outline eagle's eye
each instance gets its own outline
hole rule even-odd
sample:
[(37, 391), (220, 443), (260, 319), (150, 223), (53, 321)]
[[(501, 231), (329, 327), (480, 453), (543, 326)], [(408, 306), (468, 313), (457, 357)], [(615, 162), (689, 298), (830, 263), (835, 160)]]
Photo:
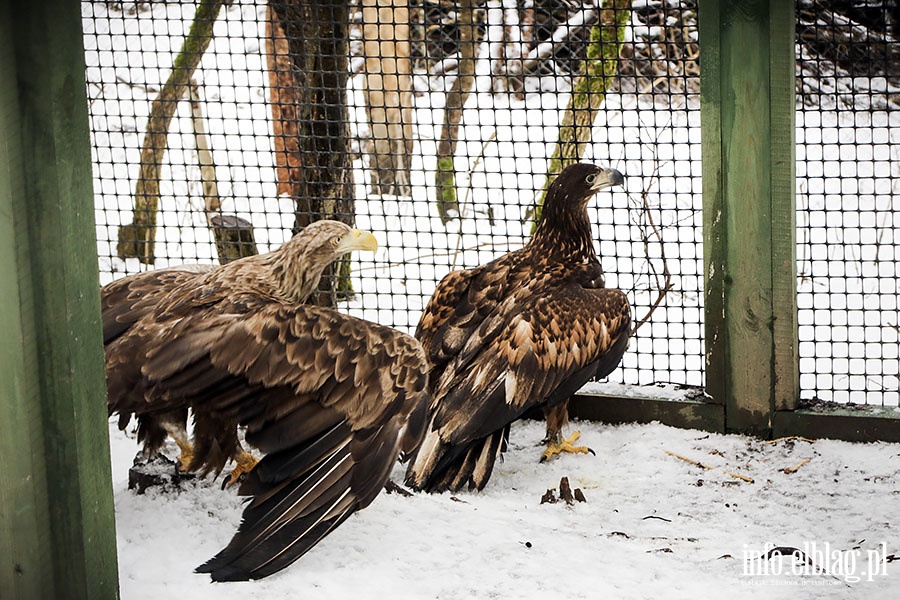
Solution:
[(589, 174), (585, 179), (585, 181), (589, 184), (593, 184), (596, 179), (597, 175), (595, 174)]
[(342, 236), (336, 236), (330, 239), (332, 247), (336, 249), (342, 241)]

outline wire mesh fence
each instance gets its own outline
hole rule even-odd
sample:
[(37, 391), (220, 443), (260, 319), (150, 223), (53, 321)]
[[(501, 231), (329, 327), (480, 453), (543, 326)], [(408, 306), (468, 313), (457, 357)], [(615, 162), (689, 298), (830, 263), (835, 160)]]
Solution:
[[(629, 292), (638, 320), (655, 306), (616, 377), (623, 382), (703, 385), (698, 95), (695, 11), (691, 5), (663, 4), (627, 11), (602, 11), (594, 2), (361, 1), (356, 3), (166, 2), (83, 4), (93, 138), (101, 280), (173, 263), (217, 260), (210, 214), (226, 214), (248, 221), (260, 252), (275, 247), (310, 219), (326, 213), (375, 232), (383, 246), (374, 259), (355, 257), (350, 269), (354, 295), (344, 306), (351, 313), (410, 331), (440, 278), (452, 269), (483, 263), (526, 242), (565, 120), (576, 115), (575, 138), (581, 159), (610, 165), (627, 174), (626, 189), (599, 195), (590, 207), (608, 283)], [(159, 205), (151, 257), (129, 258), (127, 250), (147, 254), (149, 245), (122, 243), (148, 209), (147, 162), (156, 161)], [(166, 90), (173, 78), (193, 82), (177, 94)], [(153, 121), (165, 111), (153, 104), (165, 96), (170, 122)], [(206, 51), (190, 32), (210, 30)], [(606, 58), (595, 34), (604, 29)], [(595, 127), (581, 123), (586, 110)], [(150, 139), (147, 130), (167, 134)]]
[[(612, 166), (626, 174), (626, 186), (598, 195), (589, 208), (608, 285), (627, 291), (640, 327), (612, 381), (630, 384), (704, 385), (699, 67), (696, 3), (687, 1), (435, 0), (265, 2), (261, 0), (82, 2), (93, 148), (98, 250), (103, 284), (127, 273), (185, 262), (216, 262), (227, 230), (261, 253), (275, 247), (310, 220), (329, 215), (373, 231), (383, 247), (373, 256), (354, 256), (346, 272), (354, 294), (346, 299), (336, 282), (329, 289), (345, 311), (411, 332), (438, 281), (450, 270), (483, 263), (526, 243), (540, 198), (560, 154)], [(884, 8), (868, 21), (839, 2), (798, 1), (798, 247), (802, 398), (897, 405), (896, 221), (891, 210), (898, 173), (894, 9)], [(863, 73), (854, 70), (859, 55), (882, 66)]]
[(850, 3), (801, 0), (797, 5), (798, 27), (798, 111), (797, 115), (798, 293), (801, 376), (801, 397), (897, 407), (900, 382), (897, 269), (900, 222), (896, 217), (900, 160), (900, 9), (895, 2)]

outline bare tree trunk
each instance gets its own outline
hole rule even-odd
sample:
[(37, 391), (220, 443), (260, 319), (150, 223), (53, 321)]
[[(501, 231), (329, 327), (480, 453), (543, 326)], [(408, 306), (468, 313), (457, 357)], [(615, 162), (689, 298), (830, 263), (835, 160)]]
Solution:
[(203, 109), (198, 86), (195, 81), (191, 81), (189, 88), (189, 94), (191, 109), (191, 120), (200, 171), (202, 190), (204, 201), (204, 209), (207, 215), (218, 213), (221, 209), (221, 201), (218, 193), (217, 178), (209, 138), (207, 131)]
[(444, 121), (437, 150), (437, 171), (435, 176), (438, 210), (441, 220), (446, 223), (460, 214), (455, 179), (455, 155), (463, 109), (474, 84), (475, 61), (477, 42), (475, 15), (475, 0), (459, 0), (457, 7), (457, 25), (459, 32), (459, 62), (456, 79), (446, 95)]
[(500, 93), (510, 90), (520, 95), (523, 91), (523, 59), (526, 47), (520, 21), (517, 0), (487, 0), (487, 39), (491, 64), (493, 91)]
[(624, 38), (624, 29), (630, 17), (632, 0), (604, 0), (598, 23), (591, 29), (590, 40), (582, 74), (576, 78), (568, 106), (563, 116), (558, 139), (550, 164), (542, 195), (539, 200), (535, 216), (535, 224), (539, 219), (548, 184), (564, 167), (579, 161), (583, 156), (585, 147), (590, 140), (593, 125), (597, 112), (604, 102), (606, 94), (613, 83), (617, 72), (619, 46)]
[(277, 187), (276, 194), (295, 196), (291, 181), (300, 181), (303, 177), (300, 152), (297, 118), (298, 92), (292, 72), (287, 39), (284, 30), (270, 5), (267, 11), (266, 34), (267, 61), (274, 142)]
[(189, 88), (191, 108), (192, 124), (200, 172), (201, 184), (206, 218), (215, 240), (220, 264), (225, 264), (237, 259), (258, 254), (251, 224), (247, 221), (236, 216), (225, 216), (221, 214), (221, 202), (218, 191), (216, 171), (206, 126), (202, 102), (196, 82), (192, 81)]
[(363, 40), (363, 51), (365, 58), (365, 93), (372, 140), (369, 150), (373, 187), (376, 193), (410, 197), (411, 193), (410, 179), (413, 144), (412, 118), (413, 100), (410, 55), (410, 21), (408, 0), (362, 0)]
[[(285, 68), (276, 70), (276, 84), (272, 89), (273, 116), (276, 122), (275, 131), (283, 136), (279, 180), (287, 188), (295, 203), (295, 233), (316, 220), (333, 219), (353, 223), (353, 194), (347, 98), (347, 86), (349, 75), (349, 13), (347, 0), (272, 0), (269, 5), (274, 17), (271, 28), (274, 50), (269, 62)], [(343, 262), (339, 268), (340, 278), (335, 277), (333, 268), (326, 270), (313, 301), (318, 304), (332, 305), (337, 296), (349, 295), (349, 263)], [(280, 32), (286, 40), (287, 61), (278, 53)]]
[(252, 224), (248, 221), (235, 215), (226, 215), (216, 214), (209, 217), (209, 225), (213, 230), (220, 264), (224, 264), (244, 257), (257, 255), (258, 251), (255, 240)]
[(230, 6), (234, 0), (201, 0), (182, 48), (175, 60), (169, 78), (152, 105), (141, 154), (141, 167), (134, 195), (134, 214), (132, 223), (120, 226), (118, 234), (117, 254), (122, 258), (135, 257), (145, 264), (155, 264), (156, 219), (160, 195), (159, 186), (161, 164), (167, 147), (167, 137), (171, 121), (179, 103), (184, 97), (193, 74), (212, 38), (213, 27), (222, 6)]

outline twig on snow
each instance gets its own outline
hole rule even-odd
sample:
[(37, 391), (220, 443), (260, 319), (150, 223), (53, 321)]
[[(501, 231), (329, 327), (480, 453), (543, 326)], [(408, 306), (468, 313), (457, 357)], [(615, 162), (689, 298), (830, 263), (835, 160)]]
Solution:
[(786, 467), (782, 469), (782, 472), (786, 474), (792, 474), (796, 472), (804, 465), (812, 461), (810, 458), (804, 458), (796, 464), (792, 466)]
[[(707, 470), (715, 470), (717, 467), (710, 466), (695, 460), (670, 451), (665, 451), (667, 454), (676, 458)], [(746, 476), (723, 469), (722, 472), (734, 478), (739, 479), (748, 483), (755, 483), (754, 479)]]

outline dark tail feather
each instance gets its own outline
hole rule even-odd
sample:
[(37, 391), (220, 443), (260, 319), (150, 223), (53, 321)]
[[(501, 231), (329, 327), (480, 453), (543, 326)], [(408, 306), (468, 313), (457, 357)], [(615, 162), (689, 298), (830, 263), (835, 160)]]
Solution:
[(424, 481), (419, 485), (411, 474), (415, 464), (411, 465), (406, 482), (408, 486), (428, 492), (457, 492), (464, 488), (482, 490), (489, 480), (497, 458), (506, 449), (509, 432), (508, 426), (474, 442), (464, 449), (455, 452), (451, 449), (447, 449), (436, 463), (434, 469), (423, 477)]
[[(301, 477), (277, 486), (269, 493), (259, 495), (245, 508), (240, 526), (228, 546), (207, 562), (195, 570), (200, 573), (209, 573), (214, 581), (239, 581), (263, 578), (288, 566), (303, 555), (358, 508), (358, 504), (350, 489), (351, 475), (349, 471), (350, 459), (348, 452), (338, 452), (330, 456), (315, 469)], [(279, 455), (269, 455), (248, 476), (250, 482), (259, 476), (256, 470), (268, 460), (281, 460)], [(251, 486), (262, 490), (266, 487), (255, 481)]]
[[(354, 511), (350, 510), (331, 519), (320, 521), (307, 531), (302, 532), (302, 527), (285, 528), (276, 535), (269, 538), (265, 546), (243, 553), (241, 548), (232, 548), (231, 544), (210, 560), (195, 569), (196, 573), (209, 573), (213, 581), (221, 582), (234, 581), (244, 581), (264, 578), (285, 568), (300, 558), (333, 530), (346, 520)], [(313, 521), (320, 519), (330, 508), (326, 506), (321, 508), (309, 517)]]

